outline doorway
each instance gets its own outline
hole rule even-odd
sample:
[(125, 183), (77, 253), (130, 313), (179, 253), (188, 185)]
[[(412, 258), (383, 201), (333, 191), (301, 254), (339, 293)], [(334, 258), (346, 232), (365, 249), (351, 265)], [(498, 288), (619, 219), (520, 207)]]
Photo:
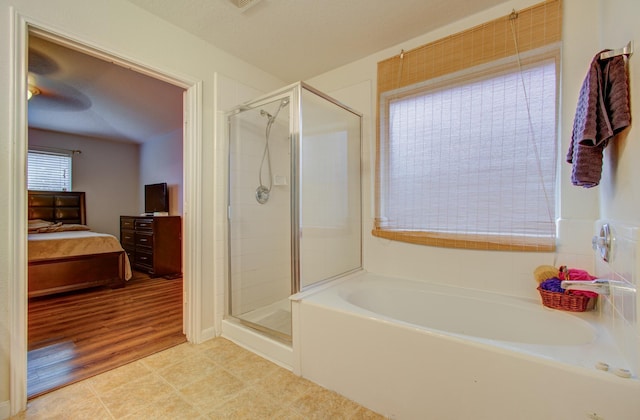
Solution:
[[(49, 167), (42, 159), (67, 156), (72, 164), (60, 174), (70, 186), (64, 190), (81, 191), (86, 195), (87, 226), (93, 231), (120, 239), (127, 252), (133, 275), (122, 289), (93, 288), (30, 298), (28, 303), (27, 396), (31, 398), (131, 362), (184, 342), (180, 234), (181, 229), (183, 172), (183, 88), (110, 62), (30, 32), (28, 74), (28, 148), (29, 152), (28, 189), (60, 190), (58, 183), (49, 184), (60, 173), (54, 170), (46, 177), (32, 177)], [(160, 228), (151, 236), (155, 247), (128, 245), (121, 237), (120, 216), (137, 216), (143, 209), (142, 185), (161, 181), (169, 187), (164, 196), (170, 217), (147, 218)], [(171, 256), (173, 279), (164, 281), (158, 279), (164, 272), (147, 275)], [(29, 256), (31, 262), (32, 245), (51, 242), (49, 233), (29, 232)], [(69, 235), (72, 241), (87, 241), (70, 232), (54, 234)], [(29, 296), (32, 296), (33, 279), (29, 279)], [(155, 255), (157, 260), (151, 265), (147, 264)]]
[(129, 59), (125, 60), (111, 52), (89, 46), (80, 39), (74, 39), (34, 25), (21, 15), (16, 15), (13, 46), (14, 69), (12, 83), (14, 87), (11, 97), (15, 112), (11, 122), (11, 129), (15, 143), (11, 153), (14, 163), (12, 177), (16, 186), (12, 193), (12, 219), (14, 223), (11, 235), (16, 246), (10, 258), (12, 275), (9, 291), (10, 347), (11, 358), (10, 373), (10, 390), (11, 412), (19, 412), (26, 405), (26, 347), (27, 325), (26, 321), (27, 307), (26, 286), (27, 282), (26, 227), (26, 178), (25, 174), (27, 149), (27, 98), (19, 93), (27, 91), (27, 59), (29, 34), (33, 33), (75, 48), (94, 56), (108, 60), (186, 89), (184, 104), (185, 114), (183, 156), (184, 174), (183, 182), (184, 192), (183, 201), (190, 204), (189, 211), (183, 211), (183, 271), (184, 277), (183, 328), (188, 341), (198, 342), (200, 338), (198, 329), (201, 306), (195, 297), (200, 294), (201, 272), (196, 262), (201, 260), (201, 250), (193, 245), (199, 237), (197, 228), (200, 215), (199, 207), (202, 185), (196, 174), (200, 167), (199, 159), (202, 147), (201, 122), (201, 108), (202, 82), (183, 76), (175, 76), (161, 69), (152, 69), (142, 63), (135, 63)]

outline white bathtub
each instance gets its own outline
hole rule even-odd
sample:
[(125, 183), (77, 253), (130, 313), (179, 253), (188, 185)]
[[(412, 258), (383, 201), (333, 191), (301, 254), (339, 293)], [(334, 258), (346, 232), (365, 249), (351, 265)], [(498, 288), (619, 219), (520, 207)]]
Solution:
[[(302, 293), (293, 297), (294, 333), (294, 352), (298, 361), (297, 370), (302, 376), (340, 393), (392, 419), (640, 419), (640, 382), (635, 374), (632, 378), (622, 378), (613, 374), (616, 368), (630, 369), (603, 327), (599, 326), (597, 313), (572, 314), (545, 308), (537, 301), (427, 283), (388, 278), (368, 273), (358, 273), (316, 293)], [(609, 363), (611, 369), (605, 372), (594, 367), (599, 362)]]

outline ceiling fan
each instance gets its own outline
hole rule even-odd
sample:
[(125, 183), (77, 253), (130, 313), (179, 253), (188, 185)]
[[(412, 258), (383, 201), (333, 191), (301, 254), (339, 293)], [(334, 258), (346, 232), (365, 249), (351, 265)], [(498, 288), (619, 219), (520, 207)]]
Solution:
[(45, 53), (30, 46), (28, 58), (28, 87), (27, 98), (30, 99), (29, 103), (30, 109), (31, 107), (56, 111), (78, 111), (87, 109), (91, 107), (91, 100), (84, 94), (74, 87), (56, 78), (56, 74), (59, 70), (59, 67), (55, 60)]

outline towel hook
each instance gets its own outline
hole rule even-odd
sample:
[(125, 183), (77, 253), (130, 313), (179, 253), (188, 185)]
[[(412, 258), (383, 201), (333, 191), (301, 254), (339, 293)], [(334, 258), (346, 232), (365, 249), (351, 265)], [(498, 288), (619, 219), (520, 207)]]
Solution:
[(623, 55), (629, 56), (632, 55), (633, 51), (633, 41), (629, 41), (626, 46), (620, 49), (610, 50), (611, 51), (606, 51), (600, 54), (600, 60), (603, 60), (611, 58), (616, 56)]

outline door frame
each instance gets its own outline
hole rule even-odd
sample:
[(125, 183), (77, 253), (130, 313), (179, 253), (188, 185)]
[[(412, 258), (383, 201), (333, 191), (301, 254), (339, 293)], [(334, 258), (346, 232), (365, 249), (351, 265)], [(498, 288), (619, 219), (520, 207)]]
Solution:
[(152, 66), (144, 62), (94, 44), (89, 40), (49, 27), (45, 22), (39, 22), (12, 9), (10, 53), (11, 58), (9, 99), (10, 103), (10, 151), (12, 162), (11, 201), (9, 220), (13, 221), (9, 231), (14, 245), (7, 258), (10, 262), (8, 286), (9, 348), (10, 365), (9, 380), (10, 413), (14, 414), (24, 409), (27, 401), (27, 317), (28, 309), (27, 286), (27, 213), (26, 164), (28, 144), (27, 90), (28, 54), (29, 33), (36, 33), (53, 41), (140, 72), (146, 75), (184, 88), (183, 119), (184, 123), (183, 140), (183, 226), (182, 243), (184, 284), (183, 325), (187, 340), (198, 344), (201, 340), (201, 327), (202, 311), (199, 297), (202, 286), (202, 275), (201, 268), (202, 254), (200, 225), (202, 220), (201, 203), (203, 188), (201, 174), (202, 136), (202, 80), (183, 75), (176, 74), (169, 70)]

